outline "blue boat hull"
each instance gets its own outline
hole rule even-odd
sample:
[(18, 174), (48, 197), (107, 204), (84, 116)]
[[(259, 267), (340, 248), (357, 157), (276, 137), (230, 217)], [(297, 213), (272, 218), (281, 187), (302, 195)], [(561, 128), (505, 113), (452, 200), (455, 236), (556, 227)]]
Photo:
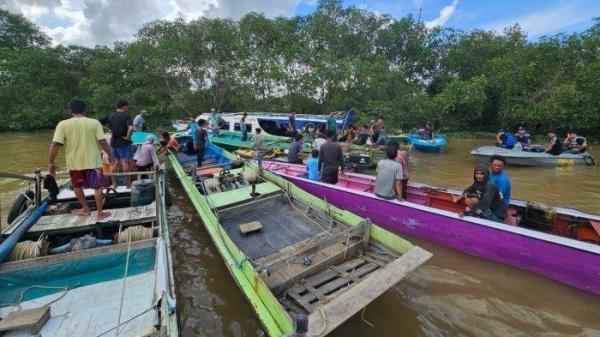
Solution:
[(427, 152), (439, 152), (447, 145), (447, 141), (444, 136), (439, 135), (435, 136), (433, 140), (424, 140), (415, 135), (409, 135), (408, 140), (412, 145), (416, 149), (420, 151)]

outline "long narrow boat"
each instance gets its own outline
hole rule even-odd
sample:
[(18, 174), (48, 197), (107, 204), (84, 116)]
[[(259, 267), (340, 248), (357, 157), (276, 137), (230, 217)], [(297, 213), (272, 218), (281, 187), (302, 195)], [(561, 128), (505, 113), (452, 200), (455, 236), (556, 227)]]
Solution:
[[(55, 198), (39, 199), (16, 219), (2, 234), (3, 241), (0, 247), (0, 331), (5, 337), (36, 336), (68, 337), (75, 336), (178, 336), (178, 329), (169, 233), (165, 204), (165, 180), (163, 171), (159, 171), (154, 179), (145, 179), (140, 186), (136, 183), (132, 189), (121, 187), (106, 194), (105, 208), (111, 215), (98, 221), (95, 210), (90, 216), (73, 215), (69, 211), (80, 206), (69, 184), (63, 185)], [(93, 190), (84, 190), (88, 203), (93, 207)]]
[(539, 166), (554, 167), (561, 166), (584, 165), (592, 166), (596, 164), (596, 160), (587, 152), (578, 154), (565, 152), (558, 155), (554, 155), (543, 152), (538, 152), (524, 151), (520, 149), (508, 149), (495, 146), (481, 146), (471, 151), (471, 155), (481, 161), (489, 162), (490, 158), (495, 155), (500, 155), (504, 157), (507, 165), (524, 166)]
[(592, 293), (600, 294), (600, 216), (587, 214), (574, 209), (550, 206), (513, 200), (506, 223), (498, 223), (471, 216), (461, 216), (465, 206), (452, 200), (462, 192), (458, 190), (437, 188), (421, 184), (410, 183), (408, 191), (408, 201), (386, 200), (377, 197), (372, 193), (376, 178), (368, 175), (346, 173), (340, 176), (338, 185), (331, 185), (303, 178), (305, 170), (303, 166), (263, 161), (263, 167), (279, 175), (310, 193), (324, 199), (338, 207), (368, 218), (389, 230), (410, 235), (450, 247), (456, 250), (538, 273), (555, 280)]
[[(231, 274), (256, 313), (269, 336), (282, 336), (294, 333), (294, 324), (298, 333), (307, 332), (307, 336), (324, 336), (348, 319), (427, 260), (432, 254), (351, 213), (339, 209), (305, 192), (276, 175), (258, 168), (250, 162), (239, 161), (218, 165), (204, 165), (197, 169), (185, 153), (170, 153), (169, 160)], [(233, 159), (230, 153), (223, 152), (227, 158)], [(216, 167), (221, 168), (219, 172), (212, 171)]]

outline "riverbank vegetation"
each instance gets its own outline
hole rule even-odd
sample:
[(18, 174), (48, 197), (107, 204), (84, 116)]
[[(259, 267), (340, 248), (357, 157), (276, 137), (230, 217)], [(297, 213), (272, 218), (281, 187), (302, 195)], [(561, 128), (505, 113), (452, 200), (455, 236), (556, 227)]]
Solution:
[(0, 10), (0, 130), (49, 129), (66, 116), (66, 103), (77, 96), (88, 102), (91, 116), (100, 116), (111, 112), (116, 98), (129, 99), (132, 110), (146, 109), (155, 123), (197, 114), (215, 106), (221, 111), (266, 111), (287, 112), (294, 108), (310, 114), (354, 108), (362, 121), (383, 117), (392, 127), (408, 129), (433, 118), (444, 129), (457, 131), (488, 130), (526, 125), (538, 133), (551, 128), (575, 128), (582, 134), (600, 134), (600, 20), (583, 33), (550, 35), (531, 42), (517, 25), (499, 33), (485, 30), (461, 31), (450, 28), (429, 28), (417, 18), (409, 16), (398, 19), (356, 8), (342, 8), (339, 1), (321, 1), (316, 12), (307, 16), (269, 18), (252, 12), (239, 20), (201, 18), (190, 22), (180, 20), (151, 22), (140, 28), (133, 42), (119, 42), (110, 47), (52, 46), (50, 39), (23, 17)]

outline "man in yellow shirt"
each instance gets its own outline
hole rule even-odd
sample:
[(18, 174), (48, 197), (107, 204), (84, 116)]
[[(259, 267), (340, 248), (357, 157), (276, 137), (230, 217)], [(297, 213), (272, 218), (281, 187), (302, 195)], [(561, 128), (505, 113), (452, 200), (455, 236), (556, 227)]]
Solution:
[(103, 205), (103, 189), (105, 181), (102, 171), (101, 154), (98, 143), (109, 156), (109, 160), (112, 161), (112, 155), (105, 138), (101, 123), (94, 119), (88, 118), (84, 115), (86, 107), (84, 101), (74, 100), (69, 103), (72, 118), (58, 122), (50, 149), (48, 170), (51, 175), (56, 175), (57, 166), (55, 160), (61, 146), (65, 146), (66, 165), (69, 172), (72, 187), (82, 208), (71, 211), (74, 214), (87, 216), (91, 214), (87, 204), (83, 188), (93, 188), (95, 192), (95, 198), (97, 210), (96, 217), (100, 219), (110, 215), (110, 213), (102, 211)]

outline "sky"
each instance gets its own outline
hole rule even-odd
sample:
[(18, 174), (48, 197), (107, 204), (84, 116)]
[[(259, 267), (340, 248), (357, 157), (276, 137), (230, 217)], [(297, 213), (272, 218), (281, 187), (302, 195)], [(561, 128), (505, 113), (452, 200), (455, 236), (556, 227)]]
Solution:
[[(140, 27), (145, 23), (160, 19), (171, 20), (179, 17), (187, 21), (201, 17), (229, 17), (238, 19), (250, 11), (261, 12), (269, 17), (303, 15), (309, 14), (315, 11), (318, 0), (0, 0), (0, 8), (23, 15), (36, 24), (51, 38), (54, 44), (75, 44), (87, 46), (104, 45), (112, 46), (115, 41), (131, 41)], [(592, 26), (594, 17), (600, 17), (600, 0), (574, 0), (568, 1), (548, 0), (344, 0), (342, 5), (356, 7), (398, 18), (411, 14), (422, 19), (428, 27), (440, 26), (471, 30), (476, 28), (491, 29), (501, 32), (506, 27), (518, 23), (531, 39), (563, 32), (569, 33), (582, 31)]]

